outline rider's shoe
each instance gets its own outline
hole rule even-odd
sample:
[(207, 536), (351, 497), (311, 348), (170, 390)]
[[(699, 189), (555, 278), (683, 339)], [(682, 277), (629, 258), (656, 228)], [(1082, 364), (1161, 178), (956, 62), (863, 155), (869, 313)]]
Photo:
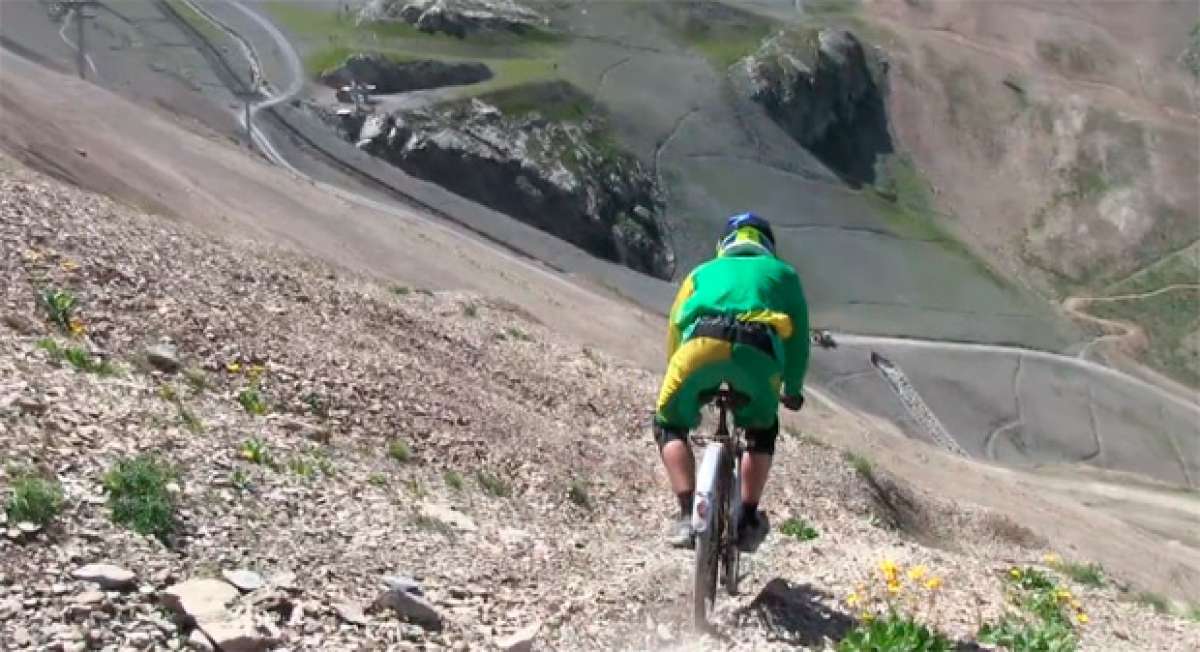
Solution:
[(765, 539), (769, 531), (769, 523), (765, 513), (758, 511), (752, 515), (744, 515), (739, 521), (737, 536), (737, 544), (740, 551), (753, 554)]
[(677, 520), (672, 523), (667, 538), (668, 542), (671, 547), (689, 549), (694, 547), (694, 534), (691, 522), (691, 516)]

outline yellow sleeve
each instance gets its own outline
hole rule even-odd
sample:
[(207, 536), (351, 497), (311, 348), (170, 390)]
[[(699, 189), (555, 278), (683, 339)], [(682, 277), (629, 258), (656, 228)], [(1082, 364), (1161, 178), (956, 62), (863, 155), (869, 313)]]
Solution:
[(690, 273), (684, 280), (677, 293), (668, 316), (668, 330), (667, 357), (668, 363), (680, 344), (681, 332), (677, 322), (680, 311), (685, 303), (694, 293), (694, 286), (693, 277)]

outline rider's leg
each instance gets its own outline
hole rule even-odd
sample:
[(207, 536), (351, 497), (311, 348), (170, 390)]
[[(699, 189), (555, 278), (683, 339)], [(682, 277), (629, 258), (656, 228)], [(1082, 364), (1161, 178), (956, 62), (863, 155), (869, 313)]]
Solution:
[(660, 452), (665, 469), (672, 489), (679, 501), (681, 518), (690, 516), (695, 487), (695, 463), (694, 456), (685, 439), (672, 438), (663, 445)]

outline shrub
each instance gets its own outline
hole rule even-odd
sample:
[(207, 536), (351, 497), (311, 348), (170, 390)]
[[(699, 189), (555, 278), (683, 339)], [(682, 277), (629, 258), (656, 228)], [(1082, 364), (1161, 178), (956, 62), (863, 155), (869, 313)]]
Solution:
[(511, 495), (511, 487), (505, 480), (494, 474), (480, 470), (475, 473), (476, 480), (485, 493), (492, 496), (499, 497), (507, 497)]
[(1099, 587), (1104, 586), (1105, 580), (1103, 569), (1099, 564), (1089, 563), (1065, 562), (1055, 567), (1074, 581), (1085, 586)]
[(5, 505), (5, 512), (10, 522), (30, 522), (43, 526), (47, 525), (60, 512), (63, 502), (63, 491), (57, 480), (43, 478), (28, 471), (18, 471), (12, 481), (11, 493)]
[(81, 347), (62, 347), (53, 338), (44, 338), (38, 341), (37, 346), (48, 352), (51, 358), (57, 362), (65, 361), (72, 365), (76, 370), (93, 373), (104, 376), (116, 375), (119, 370), (107, 360), (100, 360), (93, 358), (87, 350)]
[(254, 464), (263, 465), (269, 465), (271, 460), (269, 451), (265, 442), (258, 438), (252, 438), (243, 442), (240, 448), (240, 457)]
[(237, 400), (247, 413), (258, 416), (266, 414), (268, 410), (267, 404), (259, 389), (255, 386), (251, 386), (243, 389), (238, 393)]
[(388, 442), (388, 456), (395, 461), (402, 463), (408, 462), (411, 458), (411, 451), (407, 443), (402, 440), (394, 439)]
[(819, 537), (819, 532), (802, 518), (793, 518), (788, 519), (781, 524), (780, 529), (782, 534), (804, 541), (809, 541)]
[(452, 489), (458, 491), (462, 490), (464, 486), (464, 481), (463, 476), (458, 472), (453, 470), (449, 470), (444, 473), (443, 478), (446, 484)]
[(837, 652), (947, 652), (952, 649), (950, 641), (946, 637), (911, 617), (892, 612), (881, 618), (873, 618), (856, 626), (838, 643)]
[(577, 479), (572, 481), (567, 493), (569, 500), (577, 506), (588, 510), (592, 509), (591, 499), (585, 482), (581, 480)]
[(121, 460), (103, 477), (103, 485), (109, 496), (109, 504), (113, 521), (142, 534), (151, 535), (165, 542), (166, 538), (176, 528), (175, 502), (167, 486), (176, 480), (176, 473), (169, 465), (149, 455), (142, 455), (131, 459)]
[(64, 333), (70, 332), (78, 305), (78, 300), (69, 291), (46, 289), (39, 294), (39, 298), (51, 321), (57, 325)]

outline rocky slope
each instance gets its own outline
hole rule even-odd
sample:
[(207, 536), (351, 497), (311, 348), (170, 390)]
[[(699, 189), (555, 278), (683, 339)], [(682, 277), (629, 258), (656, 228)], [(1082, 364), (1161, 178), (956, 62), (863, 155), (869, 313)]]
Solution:
[(756, 53), (740, 62), (732, 73), (734, 80), (746, 87), (743, 91), (766, 108), (769, 114), (801, 145), (817, 154), (824, 162), (853, 184), (874, 182), (876, 159), (893, 151), (886, 112), (886, 58), (872, 46), (865, 46), (849, 31), (833, 29), (798, 29), (780, 32), (767, 39)]
[(404, 21), (425, 32), (440, 32), (460, 37), (483, 31), (500, 31), (523, 32), (532, 28), (544, 26), (547, 22), (544, 16), (512, 0), (371, 0), (359, 11), (358, 22), (393, 21)]
[(664, 279), (672, 276), (673, 256), (660, 217), (662, 201), (653, 176), (633, 157), (620, 151), (596, 123), (548, 120), (539, 115), (507, 116), (494, 106), (478, 100), (425, 110), (368, 116), (362, 126), (350, 125), (351, 138), (366, 150), (385, 159), (412, 174), (505, 213), (566, 240), (593, 254)]
[[(645, 425), (655, 379), (604, 356), (564, 344), (555, 333), (502, 303), (458, 293), (430, 293), (357, 275), (252, 243), (215, 240), (5, 164), (0, 177), (0, 242), (4, 247), (0, 334), (0, 495), (9, 500), (21, 475), (31, 473), (60, 482), (65, 496), (62, 512), (40, 531), (9, 521), (0, 543), (0, 637), (8, 649), (169, 648), (220, 649), (519, 649), (680, 648), (773, 649), (826, 648), (856, 623), (861, 611), (845, 597), (873, 577), (880, 560), (926, 565), (943, 583), (926, 616), (950, 636), (965, 639), (1004, 609), (1004, 576), (1011, 563), (1039, 563), (1046, 544), (1021, 526), (973, 508), (930, 498), (859, 464), (858, 472), (815, 438), (784, 436), (767, 507), (775, 524), (802, 515), (819, 535), (808, 543), (776, 533), (748, 566), (747, 595), (721, 602), (717, 637), (694, 638), (685, 629), (689, 556), (661, 549), (656, 537), (670, 509)], [(1085, 650), (1186, 650), (1200, 645), (1200, 627), (1120, 600), (1110, 583), (1098, 588), (1071, 586), (1092, 619), (1078, 630)], [(146, 452), (171, 465), (178, 477), (165, 487), (178, 511), (177, 528), (162, 540), (135, 534), (112, 522), (101, 478), (120, 461)], [(36, 299), (46, 289), (77, 297), (64, 333)], [(46, 338), (91, 357), (80, 369), (47, 351)], [(805, 425), (818, 436), (834, 421), (816, 408)]]

